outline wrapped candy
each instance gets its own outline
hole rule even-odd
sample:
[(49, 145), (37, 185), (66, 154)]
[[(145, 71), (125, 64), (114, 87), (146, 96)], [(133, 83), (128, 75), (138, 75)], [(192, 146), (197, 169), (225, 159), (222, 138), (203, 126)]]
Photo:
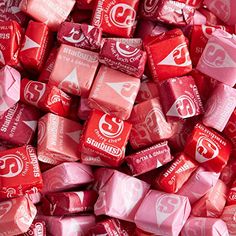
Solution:
[(164, 235), (175, 236), (179, 235), (181, 230), (189, 216), (191, 211), (191, 207), (188, 199), (189, 198), (174, 194), (167, 194), (163, 192), (152, 190), (150, 190), (142, 202), (135, 216), (135, 223), (137, 227), (145, 231), (159, 235)]
[(83, 130), (81, 135), (80, 146), (80, 151), (85, 154), (93, 156), (100, 156), (103, 161), (108, 164), (115, 167), (120, 165), (124, 159), (125, 155), (125, 147), (126, 147), (131, 129), (131, 124), (125, 121), (123, 121), (117, 118), (101, 112), (96, 110), (94, 110), (91, 114), (89, 119)]
[(90, 167), (80, 163), (74, 162), (65, 162), (52, 168), (46, 171), (42, 174), (44, 184), (43, 189), (43, 193), (57, 192), (72, 189), (79, 186), (90, 183), (94, 180), (94, 178)]
[[(37, 127), (37, 123), (40, 116), (40, 112), (34, 107), (18, 102), (20, 103), (17, 103), (12, 107), (7, 110), (4, 114), (0, 116), (0, 139), (1, 139), (13, 144), (20, 145), (28, 144), (32, 142)], [(21, 134), (24, 133), (24, 135)]]
[(220, 219), (216, 218), (212, 218), (194, 217), (190, 217), (187, 221), (183, 228), (183, 229), (181, 232), (181, 236), (203, 236), (207, 235), (208, 236), (224, 236), (222, 235), (228, 236), (229, 234), (227, 227), (225, 223), (225, 222)]
[(216, 217), (214, 218), (220, 217), (222, 213), (226, 203), (226, 199), (227, 189), (226, 185), (220, 180), (218, 180), (216, 184), (208, 193), (195, 203), (192, 209), (192, 213), (194, 216), (203, 217)]
[(231, 151), (231, 145), (228, 140), (227, 140), (214, 131), (206, 127), (199, 123), (195, 127), (192, 133), (189, 137), (185, 147), (184, 152), (201, 164), (204, 167), (209, 170), (217, 172), (221, 172), (226, 165), (228, 161)]
[(0, 193), (0, 198), (11, 198), (21, 196), (32, 191), (33, 188), (37, 190), (41, 190), (43, 185), (41, 172), (40, 170), (35, 148), (29, 145), (25, 146), (19, 147), (18, 148), (5, 150), (0, 152), (0, 176), (1, 180)]
[(98, 65), (98, 55), (97, 53), (78, 48), (62, 44), (58, 52), (54, 67), (50, 76), (49, 80), (49, 84), (57, 86), (64, 91), (76, 95), (88, 97), (90, 89), (92, 85)]
[(228, 193), (227, 204), (228, 205), (236, 205), (236, 181), (234, 181)]
[(170, 149), (167, 142), (165, 141), (166, 142), (159, 143), (143, 150), (135, 153), (128, 156), (126, 156), (126, 161), (131, 171), (134, 176), (142, 174), (152, 170), (160, 167), (171, 161), (173, 158), (170, 153)]
[(67, 17), (71, 11), (75, 3), (75, 0), (59, 1), (61, 0), (22, 0), (19, 6), (22, 11), (29, 15), (37, 21), (45, 23), (51, 30), (56, 31), (57, 31), (61, 23), (66, 20)]
[(104, 33), (105, 33), (122, 37), (131, 37), (134, 31), (136, 24), (136, 18), (138, 7), (139, 0), (125, 0), (121, 2), (119, 1), (121, 0), (115, 0), (111, 2), (101, 0), (97, 0), (95, 3), (94, 10), (92, 20), (92, 25), (102, 28)]
[(8, 110), (8, 109), (13, 107), (20, 99), (20, 83), (21, 77), (20, 73), (16, 70), (9, 66), (4, 66), (0, 71), (0, 92), (1, 96), (0, 101), (0, 115), (1, 115)]
[(145, 48), (147, 52), (148, 61), (148, 65), (152, 75), (153, 80), (156, 82), (170, 78), (178, 76), (182, 76), (186, 74), (192, 70), (192, 63), (189, 54), (187, 43), (185, 37), (180, 29), (175, 29), (159, 35), (151, 37), (145, 45)]
[(225, 207), (221, 217), (222, 220), (226, 223), (229, 233), (230, 236), (232, 235), (232, 236), (236, 235), (236, 226), (235, 222), (236, 222), (235, 216), (236, 212), (236, 205), (230, 205)]
[(58, 41), (61, 43), (69, 45), (76, 47), (94, 51), (98, 51), (100, 49), (102, 37), (102, 29), (100, 28), (85, 24), (81, 24), (69, 22), (63, 22), (60, 27), (57, 36)]
[(91, 190), (87, 190), (85, 191), (70, 192), (54, 193), (50, 193), (45, 196), (42, 200), (42, 208), (41, 208), (44, 215), (59, 216), (69, 215), (72, 214), (84, 212), (93, 210), (93, 207), (97, 199), (97, 194), (95, 191)]
[(134, 77), (118, 71), (112, 69), (103, 65), (100, 69), (93, 84), (89, 97), (89, 106), (94, 109), (97, 109), (121, 119), (126, 120), (130, 117), (131, 112), (140, 86), (140, 79)]
[(0, 65), (2, 66), (7, 65), (11, 66), (15, 66), (17, 65), (19, 61), (18, 56), (21, 44), (22, 30), (20, 26), (17, 22), (13, 21), (6, 21), (4, 22), (0, 22), (1, 37), (0, 38)]
[(155, 98), (141, 103), (134, 106), (131, 116), (129, 120), (132, 124), (132, 129), (129, 140), (131, 145), (134, 149), (138, 149), (144, 147), (152, 145), (158, 142), (169, 138), (173, 135), (171, 125), (167, 122), (164, 114), (163, 113), (162, 108), (160, 102), (158, 98)]
[(77, 113), (79, 118), (82, 120), (87, 120), (89, 117), (90, 113), (92, 109), (89, 107), (88, 103), (88, 99), (86, 98), (81, 97), (80, 100), (79, 106), (78, 109), (78, 113)]
[(135, 178), (122, 173), (116, 170), (113, 170), (107, 173), (107, 181), (100, 187), (99, 192), (99, 196), (97, 202), (95, 203), (94, 210), (96, 215), (101, 215), (105, 214), (109, 216), (117, 218), (122, 220), (129, 221), (133, 222), (136, 212), (144, 197), (148, 191), (150, 186), (147, 183)]
[(4, 201), (0, 202), (0, 210), (1, 208), (0, 217), (0, 234), (3, 235), (7, 235), (11, 236), (26, 233), (30, 227), (36, 215), (37, 211), (36, 207), (34, 206), (32, 202), (25, 197), (21, 197), (13, 199), (6, 201)]
[(196, 170), (198, 166), (196, 162), (192, 160), (186, 154), (182, 153), (179, 153), (175, 158), (173, 162), (167, 167), (165, 167), (163, 171), (155, 178), (154, 183), (155, 187), (169, 193), (175, 193), (179, 191), (179, 190), (182, 186), (189, 178), (192, 173)]
[(193, 78), (190, 76), (183, 76), (185, 77), (172, 78), (161, 82), (160, 87), (160, 95), (162, 103), (163, 109), (169, 121), (170, 120), (175, 120), (181, 118), (183, 119), (199, 115), (203, 113), (203, 108), (200, 96), (196, 85)]
[(38, 152), (38, 157), (40, 161), (55, 165), (61, 163), (65, 161), (75, 161), (79, 160), (79, 155), (78, 146), (80, 138), (82, 127), (79, 123), (50, 113), (48, 113), (39, 120), (38, 127), (38, 146), (37, 144)]
[(236, 89), (230, 87), (222, 83), (221, 83), (216, 86), (216, 87), (213, 92), (211, 97), (209, 98), (205, 107), (206, 112), (205, 113), (203, 117), (203, 124), (209, 127), (211, 127), (221, 132), (223, 131), (226, 125), (229, 120), (231, 115), (236, 107)]
[(143, 45), (142, 43), (142, 39), (140, 38), (107, 38), (102, 40), (102, 43), (103, 45), (104, 41), (109, 40), (116, 40), (114, 41), (118, 42), (122, 44), (125, 44), (132, 47), (140, 49), (142, 49)]
[(52, 42), (52, 35), (48, 27), (43, 23), (38, 22), (30, 21), (26, 30), (19, 55), (19, 58), (23, 66), (29, 70), (31, 72), (36, 73), (41, 71), (49, 52), (50, 47)]
[(106, 39), (103, 43), (102, 47), (99, 54), (99, 59), (100, 63), (104, 64), (114, 69), (116, 69), (129, 75), (139, 78), (143, 75), (145, 67), (146, 61), (147, 55), (146, 57), (146, 52), (134, 47), (119, 42), (115, 40), (110, 39)]
[(34, 220), (30, 227), (28, 231), (22, 235), (20, 236), (46, 236), (46, 226), (44, 221), (40, 220), (36, 220), (38, 219)]
[(47, 112), (51, 112), (55, 114), (63, 116), (67, 116), (69, 113), (69, 111), (71, 103), (71, 97), (58, 88), (54, 86), (48, 85), (44, 83), (36, 81), (29, 80), (24, 78), (21, 82), (21, 101), (28, 104), (35, 106)]
[(219, 176), (220, 175), (214, 172), (208, 171), (201, 167), (199, 167), (192, 175), (189, 179), (182, 187), (178, 192), (179, 195), (187, 196), (191, 204), (195, 203), (196, 201), (202, 197), (215, 186), (218, 180)]
[(231, 186), (236, 176), (236, 160), (234, 158), (230, 158), (227, 164), (224, 168), (221, 173), (220, 178), (227, 186)]
[(38, 218), (45, 221), (47, 226), (47, 236), (49, 232), (50, 234), (51, 235), (56, 235), (60, 236), (64, 235), (69, 236), (76, 236), (74, 235), (81, 236), (86, 235), (89, 229), (95, 225), (95, 216), (91, 214), (87, 214), (89, 215), (73, 216), (60, 217), (50, 216), (44, 216), (42, 215), (38, 216)]
[(228, 33), (222, 30), (216, 30), (209, 39), (205, 48), (198, 63), (197, 68), (199, 71), (219, 81), (232, 87), (235, 85), (236, 81), (235, 72), (236, 74), (236, 56), (234, 52), (236, 48), (236, 41), (235, 36)]

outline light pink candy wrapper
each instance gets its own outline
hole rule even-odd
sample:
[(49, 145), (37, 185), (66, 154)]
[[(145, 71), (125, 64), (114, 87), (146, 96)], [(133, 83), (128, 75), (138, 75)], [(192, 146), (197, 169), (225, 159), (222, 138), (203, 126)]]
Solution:
[(218, 29), (213, 33), (208, 42), (202, 54), (197, 66), (197, 69), (201, 72), (219, 81), (232, 87), (236, 84), (236, 56), (235, 52), (236, 48), (236, 36), (228, 33), (222, 30)]
[(94, 180), (91, 168), (89, 166), (75, 162), (71, 162), (67, 163), (64, 163), (57, 166), (51, 169), (46, 171), (42, 174), (43, 178), (44, 186), (42, 192), (44, 193), (61, 191), (66, 190), (86, 184), (91, 182)]
[(204, 168), (200, 167), (199, 167), (190, 178), (183, 186), (178, 193), (180, 195), (182, 195), (188, 197), (191, 204), (193, 204), (195, 202), (207, 193), (211, 188), (215, 186), (219, 177), (220, 173), (218, 174), (214, 172), (206, 171)]
[(236, 217), (235, 219), (236, 213), (236, 205), (230, 205), (225, 207), (221, 217), (222, 220), (226, 223), (230, 236), (236, 236)]
[(216, 218), (210, 218), (194, 217), (190, 217), (187, 221), (182, 231), (181, 232), (181, 236), (229, 236), (229, 233), (226, 225), (225, 222), (220, 219)]
[(148, 191), (150, 186), (145, 182), (133, 177), (131, 177), (118, 171), (114, 170), (115, 171), (110, 171), (106, 174), (105, 172), (102, 179), (103, 183), (100, 182), (99, 196), (97, 201), (94, 207), (95, 215), (102, 215), (104, 214), (116, 218), (127, 221), (133, 222), (136, 212), (144, 197)]
[(39, 216), (36, 218), (46, 222), (47, 232), (48, 233), (55, 236), (84, 236), (88, 231), (91, 227), (95, 226), (95, 216), (93, 215), (85, 215), (83, 216), (60, 217), (46, 216)]
[(135, 216), (135, 223), (137, 227), (145, 231), (159, 235), (178, 236), (181, 230), (189, 216), (191, 211), (191, 207), (188, 198), (186, 197), (175, 194), (167, 194), (163, 192), (152, 190), (150, 190), (142, 202)]
[(0, 115), (1, 115), (16, 104), (19, 101), (20, 97), (20, 83), (21, 77), (20, 73), (16, 70), (9, 66), (4, 66), (0, 71)]
[(212, 95), (208, 100), (205, 109), (206, 111), (203, 118), (203, 124), (209, 127), (211, 127), (221, 132), (223, 131), (228, 121), (236, 106), (236, 89), (230, 87), (224, 84), (221, 83), (217, 85), (217, 86), (214, 90)]

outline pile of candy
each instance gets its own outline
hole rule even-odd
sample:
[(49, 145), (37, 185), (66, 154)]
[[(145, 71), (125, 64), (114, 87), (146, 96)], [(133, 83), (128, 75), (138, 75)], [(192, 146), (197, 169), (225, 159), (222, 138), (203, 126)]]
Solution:
[(0, 236), (24, 235), (29, 236), (174, 236), (236, 236), (236, 52), (236, 0), (0, 0), (0, 204)]

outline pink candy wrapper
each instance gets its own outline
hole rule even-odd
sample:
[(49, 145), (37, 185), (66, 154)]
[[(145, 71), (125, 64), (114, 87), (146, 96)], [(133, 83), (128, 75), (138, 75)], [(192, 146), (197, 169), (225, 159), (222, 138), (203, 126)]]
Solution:
[(152, 190), (150, 190), (142, 202), (135, 216), (135, 223), (137, 227), (145, 231), (159, 235), (178, 236), (181, 230), (189, 216), (191, 211), (191, 207), (188, 198), (179, 195), (171, 194), (167, 194), (163, 192)]
[(100, 185), (99, 193), (99, 197), (94, 207), (95, 213), (97, 215), (101, 215), (105, 214), (109, 216), (128, 221), (133, 221), (137, 210), (143, 199), (149, 189), (149, 185), (147, 183), (135, 178), (122, 173), (115, 170), (110, 170), (106, 175), (106, 183), (103, 177), (103, 185)]
[(21, 198), (17, 198), (7, 201), (0, 202), (0, 235), (4, 236), (7, 235), (11, 236), (20, 234), (25, 233), (27, 232), (35, 217), (37, 212), (36, 208), (31, 201), (24, 197), (19, 197)]
[(22, 235), (19, 236), (46, 236), (46, 225), (44, 221), (40, 220), (34, 220), (30, 227), (28, 231)]
[(220, 82), (214, 90), (212, 96), (208, 100), (205, 109), (207, 110), (206, 111), (203, 118), (203, 122), (205, 126), (211, 127), (221, 132), (223, 131), (228, 121), (236, 106), (236, 89), (230, 87)]
[(97, 53), (78, 48), (71, 46), (66, 45), (62, 44), (58, 52), (54, 67), (49, 79), (49, 84), (57, 86), (64, 91), (71, 94), (76, 95), (83, 96), (87, 97), (89, 93), (98, 65), (98, 55)]
[(86, 98), (81, 97), (80, 100), (80, 101), (78, 109), (78, 117), (82, 120), (86, 120), (88, 119), (91, 112), (91, 109), (88, 104), (88, 99)]
[(236, 221), (235, 217), (236, 213), (236, 205), (229, 205), (231, 206), (226, 206), (224, 209), (223, 213), (221, 217), (222, 220), (226, 223), (229, 233), (230, 236), (235, 236), (236, 234)]
[(228, 33), (222, 30), (216, 30), (209, 39), (207, 44), (198, 63), (197, 68), (199, 71), (219, 81), (232, 87), (236, 84), (236, 55), (234, 52), (236, 49), (236, 40), (235, 36)]
[(14, 106), (20, 99), (20, 83), (21, 77), (20, 73), (16, 70), (9, 66), (4, 66), (0, 71), (0, 92), (1, 96), (0, 101), (0, 116), (10, 108)]
[(140, 79), (136, 78), (110, 68), (103, 65), (100, 69), (94, 82), (89, 96), (89, 106), (92, 108), (97, 109), (121, 119), (126, 120), (129, 118), (140, 86)]
[(187, 221), (181, 232), (181, 236), (229, 236), (229, 233), (226, 225), (225, 222), (220, 219), (214, 218), (191, 217), (190, 217)]
[(78, 146), (80, 138), (80, 134), (82, 129), (82, 127), (79, 123), (50, 113), (44, 116), (39, 120), (38, 127), (38, 157), (40, 161), (55, 165), (63, 162), (64, 161), (75, 161), (79, 160), (79, 156), (80, 154), (78, 150)]
[(74, 162), (66, 163), (65, 161), (65, 163), (58, 165), (55, 167), (46, 171), (42, 174), (44, 184), (43, 189), (43, 193), (56, 192), (66, 190), (80, 186), (89, 183), (93, 181), (93, 175), (90, 167), (80, 163)]
[(192, 205), (195, 202), (207, 193), (211, 188), (215, 186), (219, 177), (219, 174), (218, 174), (214, 172), (207, 171), (201, 167), (199, 167), (195, 172), (183, 186), (178, 193), (180, 195), (182, 195), (188, 197), (189, 200)]

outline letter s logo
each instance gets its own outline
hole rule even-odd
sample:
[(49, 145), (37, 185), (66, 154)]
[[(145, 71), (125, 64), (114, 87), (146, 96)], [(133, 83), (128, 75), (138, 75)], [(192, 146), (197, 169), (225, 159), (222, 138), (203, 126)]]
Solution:
[(40, 99), (41, 99), (45, 92), (46, 88), (46, 84), (38, 82), (33, 81), (29, 81), (31, 82), (28, 82), (24, 90), (24, 97), (26, 101), (33, 105), (37, 105)]
[(137, 48), (131, 47), (127, 45), (123, 44), (119, 43), (121, 42), (116, 42), (116, 48), (119, 54), (124, 57), (133, 57), (138, 53), (141, 51)]
[(145, 0), (143, 4), (144, 4), (144, 9), (145, 13), (155, 13), (156, 8), (157, 10), (159, 0)]
[(74, 43), (74, 44), (82, 42), (85, 38), (84, 34), (81, 33), (81, 31), (77, 30), (73, 27), (69, 33), (69, 35), (67, 36), (63, 36), (63, 39), (67, 41), (67, 42)]
[(9, 178), (14, 177), (18, 175), (22, 172), (24, 165), (22, 159), (18, 156), (13, 154), (9, 154), (0, 158), (0, 177), (4, 177)]
[(136, 16), (136, 12), (132, 7), (128, 5), (123, 3), (119, 3), (112, 7), (112, 8), (110, 12), (110, 16), (109, 16), (112, 23), (116, 26), (120, 28), (127, 28), (132, 27), (135, 23)]
[(107, 114), (104, 114), (101, 118), (99, 122), (99, 129), (102, 134), (106, 137), (111, 138), (115, 138), (119, 136), (122, 132), (124, 128), (124, 122), (121, 120), (117, 118), (108, 116)]

